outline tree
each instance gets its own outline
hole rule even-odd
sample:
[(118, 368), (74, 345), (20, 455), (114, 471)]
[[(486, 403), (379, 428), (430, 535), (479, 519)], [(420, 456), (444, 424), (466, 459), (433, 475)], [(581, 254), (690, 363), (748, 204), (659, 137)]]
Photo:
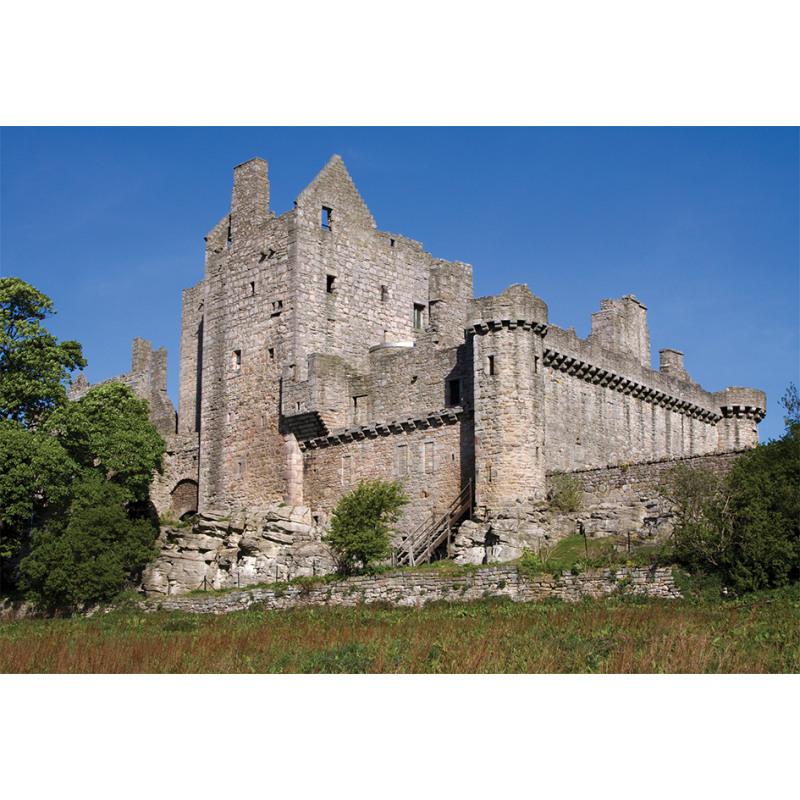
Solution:
[(689, 469), (681, 465), (673, 471), (663, 491), (672, 504), (675, 517), (673, 556), (691, 569), (701, 569), (716, 573), (730, 586), (743, 592), (785, 586), (800, 579), (800, 404), (795, 386), (791, 384), (782, 402), (786, 410), (786, 431), (780, 439), (761, 445), (737, 458), (728, 475), (722, 478), (708, 471)]
[(157, 555), (154, 545), (158, 532), (143, 507), (153, 473), (163, 469), (164, 442), (148, 418), (148, 404), (134, 395), (129, 388), (121, 384), (107, 384), (92, 388), (80, 400), (67, 403), (50, 414), (41, 422), (43, 430), (34, 433), (57, 444), (74, 467), (66, 486), (47, 487), (50, 493), (58, 489), (62, 507), (48, 507), (49, 517), (32, 537), (30, 553), (23, 558), (19, 567), (19, 587), (31, 600), (48, 605), (83, 604), (109, 600), (123, 588), (125, 579)]
[(122, 489), (125, 502), (145, 500), (154, 472), (163, 472), (164, 441), (149, 420), (149, 406), (147, 401), (137, 398), (127, 386), (117, 383), (94, 386), (80, 400), (66, 404), (49, 415), (42, 426), (57, 437), (71, 458), (84, 470), (97, 470), (108, 480)]
[(89, 471), (81, 474), (76, 483), (68, 513), (49, 520), (33, 537), (31, 553), (20, 562), (18, 585), (29, 600), (51, 607), (84, 605), (109, 600), (119, 593), (128, 577), (157, 556), (155, 545), (157, 530), (147, 519), (133, 518), (127, 513), (124, 501), (125, 493), (121, 487), (102, 479), (99, 473)]
[(78, 468), (56, 437), (45, 432), (28, 430), (15, 420), (0, 420), (0, 559), (8, 559), (18, 554), (26, 532), (39, 524), (47, 516), (62, 513), (70, 498), (72, 480)]
[(351, 573), (358, 565), (365, 568), (390, 556), (392, 527), (401, 516), (401, 508), (409, 502), (401, 483), (376, 480), (369, 482), (362, 481), (356, 489), (340, 498), (332, 512), (329, 533), (323, 539), (336, 553), (342, 573)]
[(70, 381), (70, 372), (87, 366), (79, 343), (72, 341), (60, 342), (41, 326), (41, 321), (55, 313), (52, 302), (48, 297), (17, 277), (0, 278), (0, 419), (11, 419), (29, 427), (34, 426), (45, 413), (67, 401), (66, 388)]

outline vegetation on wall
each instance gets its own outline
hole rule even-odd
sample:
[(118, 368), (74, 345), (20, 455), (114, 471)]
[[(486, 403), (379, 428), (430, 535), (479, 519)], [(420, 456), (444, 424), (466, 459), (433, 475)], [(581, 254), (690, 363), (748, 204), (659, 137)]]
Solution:
[(548, 499), (553, 507), (563, 512), (570, 512), (578, 510), (582, 499), (583, 491), (580, 481), (573, 476), (562, 472), (554, 472), (549, 479)]
[(3, 560), (5, 584), (13, 577), (28, 598), (47, 605), (78, 604), (106, 600), (118, 593), (128, 576), (154, 557), (157, 527), (152, 524), (147, 499), (152, 474), (163, 469), (164, 442), (148, 418), (148, 402), (138, 399), (127, 386), (115, 383), (94, 387), (77, 402), (66, 399), (71, 372), (86, 365), (77, 342), (60, 343), (42, 327), (41, 321), (54, 312), (51, 300), (18, 278), (0, 279), (0, 481), (0, 556)]

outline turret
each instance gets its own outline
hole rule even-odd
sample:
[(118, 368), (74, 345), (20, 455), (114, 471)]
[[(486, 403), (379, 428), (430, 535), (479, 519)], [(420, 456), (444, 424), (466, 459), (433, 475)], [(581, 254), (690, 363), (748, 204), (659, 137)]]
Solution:
[(718, 450), (724, 452), (754, 447), (758, 444), (758, 434), (757, 425), (766, 414), (766, 395), (763, 391), (744, 387), (728, 387), (724, 391), (713, 394), (714, 400), (718, 403), (723, 418), (718, 424)]
[(471, 305), (471, 320), (466, 332), (472, 339), (474, 374), (474, 425), (476, 506), (490, 508), (495, 511), (541, 493), (545, 487), (543, 351), (542, 337), (547, 327), (547, 306), (525, 286), (517, 284), (510, 287), (500, 295), (475, 299)]

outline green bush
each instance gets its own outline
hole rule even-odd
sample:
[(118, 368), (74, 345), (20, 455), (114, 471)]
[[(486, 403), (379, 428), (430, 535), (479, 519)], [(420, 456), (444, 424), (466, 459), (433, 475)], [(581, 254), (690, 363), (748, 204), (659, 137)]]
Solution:
[(388, 558), (391, 552), (391, 539), (392, 527), (400, 517), (402, 506), (409, 502), (400, 483), (377, 480), (368, 482), (362, 481), (356, 489), (342, 497), (332, 511), (329, 532), (323, 539), (335, 553), (341, 574), (350, 574), (358, 568), (368, 569), (377, 562)]
[(573, 476), (562, 472), (556, 472), (550, 476), (548, 496), (551, 506), (563, 512), (572, 512), (579, 509), (583, 492), (581, 482)]

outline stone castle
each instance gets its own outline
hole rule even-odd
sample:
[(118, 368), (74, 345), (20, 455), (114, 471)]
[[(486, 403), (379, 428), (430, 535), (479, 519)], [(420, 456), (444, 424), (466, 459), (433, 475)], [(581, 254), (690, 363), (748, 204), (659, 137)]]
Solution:
[[(334, 156), (296, 199), (292, 210), (278, 217), (270, 210), (267, 162), (257, 157), (235, 168), (231, 208), (207, 235), (204, 279), (183, 292), (178, 414), (166, 396), (166, 352), (139, 338), (134, 343), (132, 372), (116, 378), (150, 400), (153, 419), (169, 443), (165, 475), (154, 482), (152, 500), (161, 515), (219, 514), (284, 505), (307, 508), (316, 523), (361, 479), (401, 479), (411, 499), (400, 525), (407, 534), (443, 514), (461, 494), (477, 521), (507, 518), (544, 499), (546, 474), (728, 453), (756, 445), (767, 402), (763, 391), (737, 387), (709, 393), (689, 377), (679, 350), (660, 349), (660, 369), (650, 369), (650, 345), (645, 306), (632, 295), (601, 301), (586, 339), (548, 323), (548, 305), (519, 283), (494, 296), (473, 298), (471, 265), (434, 258), (416, 241), (378, 229), (339, 156)], [(84, 378), (73, 387), (75, 397), (88, 388)]]

